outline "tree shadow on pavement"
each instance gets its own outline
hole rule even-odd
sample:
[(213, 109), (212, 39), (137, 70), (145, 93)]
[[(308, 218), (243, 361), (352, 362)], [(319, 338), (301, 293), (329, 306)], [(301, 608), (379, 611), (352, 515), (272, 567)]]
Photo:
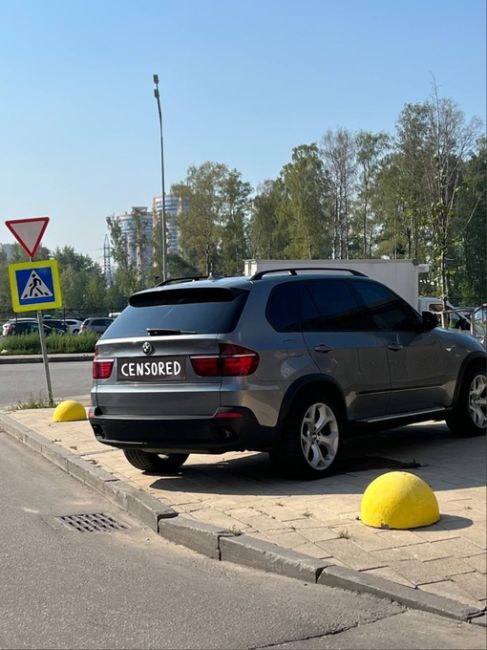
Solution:
[(375, 477), (388, 471), (411, 471), (425, 480), (435, 490), (449, 490), (458, 488), (485, 486), (485, 459), (483, 438), (460, 439), (453, 436), (442, 422), (410, 426), (377, 434), (364, 436), (347, 440), (342, 457), (333, 474), (317, 481), (301, 481), (282, 478), (273, 468), (266, 453), (207, 455), (199, 462), (198, 455), (191, 455), (189, 462), (173, 475), (149, 474), (158, 478), (151, 484), (151, 488), (170, 491), (201, 493), (213, 492), (220, 494), (249, 494), (274, 496), (315, 494), (361, 494)]

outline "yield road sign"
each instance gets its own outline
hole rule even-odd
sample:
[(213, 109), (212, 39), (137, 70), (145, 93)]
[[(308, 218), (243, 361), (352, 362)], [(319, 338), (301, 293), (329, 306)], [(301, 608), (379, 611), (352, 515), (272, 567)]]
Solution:
[(15, 220), (9, 220), (5, 222), (6, 225), (20, 244), (31, 258), (34, 256), (41, 242), (44, 233), (47, 227), (49, 221), (49, 217), (36, 217), (34, 218)]
[(36, 311), (46, 309), (56, 309), (61, 307), (62, 303), (57, 260), (18, 263), (9, 265), (9, 274), (13, 312)]

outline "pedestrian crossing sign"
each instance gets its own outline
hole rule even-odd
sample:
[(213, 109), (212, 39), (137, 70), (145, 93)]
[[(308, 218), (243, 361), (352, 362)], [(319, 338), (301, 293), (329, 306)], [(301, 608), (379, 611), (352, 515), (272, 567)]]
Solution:
[(42, 261), (19, 263), (9, 265), (9, 274), (13, 312), (22, 312), (61, 308), (62, 302), (57, 260)]

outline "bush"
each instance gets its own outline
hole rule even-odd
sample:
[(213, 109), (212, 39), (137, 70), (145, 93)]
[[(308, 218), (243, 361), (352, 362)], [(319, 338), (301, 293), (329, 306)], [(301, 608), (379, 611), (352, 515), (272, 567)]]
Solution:
[[(89, 353), (94, 352), (96, 342), (100, 335), (93, 333), (86, 333), (80, 336), (69, 334), (60, 335), (54, 333), (46, 337), (47, 350), (49, 354), (66, 353)], [(40, 354), (41, 350), (40, 339), (37, 333), (21, 335), (13, 335), (0, 340), (0, 353), (4, 355), (35, 354)]]

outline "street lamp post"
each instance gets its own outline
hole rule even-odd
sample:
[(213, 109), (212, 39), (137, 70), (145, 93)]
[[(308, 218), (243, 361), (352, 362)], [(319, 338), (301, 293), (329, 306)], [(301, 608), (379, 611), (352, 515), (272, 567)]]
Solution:
[(162, 197), (162, 208), (161, 231), (162, 268), (162, 278), (164, 282), (167, 278), (167, 253), (166, 230), (165, 190), (164, 163), (163, 136), (163, 131), (162, 114), (160, 101), (159, 84), (159, 78), (157, 74), (153, 74), (153, 79), (155, 86), (154, 91), (154, 95), (157, 103), (160, 129), (160, 140), (161, 162)]

